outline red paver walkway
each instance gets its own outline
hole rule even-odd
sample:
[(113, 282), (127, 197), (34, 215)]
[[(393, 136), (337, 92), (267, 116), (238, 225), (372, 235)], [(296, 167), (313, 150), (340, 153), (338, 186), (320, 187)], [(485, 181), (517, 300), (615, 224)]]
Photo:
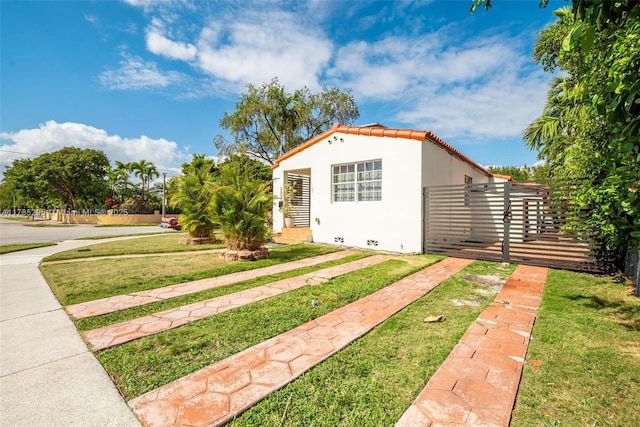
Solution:
[(150, 290), (136, 292), (67, 306), (66, 310), (68, 314), (78, 319), (105, 314), (167, 299), (231, 284), (263, 276), (285, 272), (318, 264), (343, 258), (358, 252), (346, 250), (303, 259), (275, 265), (226, 275), (178, 284)]
[(383, 262), (391, 258), (384, 255), (375, 255), (363, 259), (324, 269), (303, 275), (274, 282), (269, 284), (214, 298), (124, 322), (88, 331), (83, 334), (84, 338), (92, 347), (93, 352), (177, 327), (221, 313), (247, 304), (256, 302), (309, 285), (318, 285), (338, 276)]
[(469, 328), (443, 364), (435, 373), (417, 398), (397, 423), (396, 427), (426, 427), (438, 425), (457, 426), (508, 426), (517, 393), (531, 332), (540, 304), (548, 269), (540, 267), (519, 266), (507, 281), (495, 301), (486, 308)]
[(405, 278), (368, 296), (214, 364), (132, 400), (129, 404), (141, 421), (147, 426), (218, 426), (252, 406), (273, 391), (282, 387), (309, 369), (338, 351), (408, 305), (425, 295), (440, 283), (469, 264), (471, 260), (449, 258)]

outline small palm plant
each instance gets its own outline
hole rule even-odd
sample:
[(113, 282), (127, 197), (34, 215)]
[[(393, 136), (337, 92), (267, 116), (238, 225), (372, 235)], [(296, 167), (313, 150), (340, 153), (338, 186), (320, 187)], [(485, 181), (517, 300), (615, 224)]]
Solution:
[(258, 250), (263, 246), (270, 233), (270, 229), (267, 225), (266, 219), (272, 204), (272, 198), (269, 183), (247, 179), (238, 169), (238, 164), (227, 164), (222, 166), (219, 171), (218, 183), (213, 196), (213, 212), (215, 221), (220, 225), (228, 249), (235, 250)]
[(190, 238), (203, 238), (210, 237), (216, 225), (214, 218), (212, 200), (215, 189), (212, 182), (212, 172), (214, 165), (213, 160), (206, 159), (204, 155), (194, 155), (191, 163), (182, 165), (182, 174), (177, 180), (176, 190), (172, 195), (170, 201), (171, 206), (179, 208), (182, 212), (178, 220), (183, 229), (188, 232)]

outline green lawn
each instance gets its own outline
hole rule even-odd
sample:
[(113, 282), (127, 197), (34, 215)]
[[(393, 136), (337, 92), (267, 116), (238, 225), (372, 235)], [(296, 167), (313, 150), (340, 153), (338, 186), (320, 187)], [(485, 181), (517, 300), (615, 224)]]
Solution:
[(263, 276), (254, 279), (190, 294), (140, 306), (103, 315), (81, 319), (75, 321), (78, 329), (84, 331), (130, 320), (155, 313), (190, 304), (200, 301), (217, 297), (268, 284), (280, 280), (305, 274), (322, 269), (350, 262), (370, 256), (368, 251), (347, 256), (338, 260), (323, 263), (278, 274)]
[[(270, 248), (268, 259), (250, 262), (229, 262), (218, 259), (218, 254), (192, 254), (184, 256), (167, 257), (167, 256), (97, 260), (89, 262), (68, 263), (41, 265), (40, 269), (55, 295), (63, 305), (67, 305), (139, 291), (157, 288), (164, 286), (258, 268), (327, 253), (339, 250), (337, 247), (316, 245), (295, 245)], [(119, 244), (125, 246), (143, 239), (107, 243), (106, 245)]]
[(606, 278), (564, 271), (550, 271), (538, 319), (535, 325), (513, 419), (512, 426), (638, 426), (640, 394), (640, 298), (632, 296), (629, 289)]
[(49, 242), (43, 242), (41, 243), (36, 243), (18, 244), (0, 245), (0, 254), (4, 254), (13, 252), (20, 251), (37, 248), (51, 246), (55, 246), (57, 243)]
[[(396, 281), (405, 276), (434, 262), (438, 258), (426, 256), (417, 256), (407, 260), (395, 259), (336, 278), (317, 286), (303, 288), (269, 299), (237, 308), (212, 317), (99, 352), (98, 357), (125, 397), (129, 399), (188, 374), (297, 326), (365, 296)], [(319, 302), (315, 307), (310, 304), (313, 298)]]
[[(186, 237), (187, 233), (162, 232), (161, 235), (154, 235), (146, 237), (101, 243), (85, 247), (57, 253), (46, 258), (42, 261), (49, 261), (75, 259), (93, 257), (118, 255), (139, 254), (147, 254), (177, 252), (197, 251), (202, 250), (217, 249), (225, 247), (222, 243), (199, 245), (183, 245), (179, 243), (180, 239)], [(108, 236), (111, 237), (125, 237), (123, 236)]]
[[(389, 319), (363, 337), (309, 371), (282, 389), (272, 394), (230, 423), (230, 426), (278, 425), (283, 426), (393, 426), (401, 416), (457, 343), (468, 327), (493, 298), (481, 295), (476, 289), (489, 290), (485, 286), (464, 280), (465, 274), (493, 274), (505, 277), (516, 266), (503, 267), (496, 263), (475, 262), (437, 287), (424, 297)], [(424, 317), (443, 314), (447, 320), (440, 323), (423, 323)], [(452, 303), (453, 299), (478, 301), (478, 306), (457, 306)]]
[(154, 232), (134, 233), (120, 234), (97, 236), (78, 237), (74, 240), (102, 240), (106, 239), (122, 237), (145, 236), (149, 236), (161, 234), (167, 234), (172, 232), (162, 231), (156, 231)]
[[(394, 425), (469, 326), (493, 298), (477, 291), (488, 288), (473, 282), (470, 274), (507, 276), (516, 267), (476, 261), (425, 296), (338, 353), (231, 421), (231, 426), (281, 425), (285, 426), (312, 425), (331, 426)], [(640, 399), (640, 299), (632, 296), (629, 290), (608, 278), (563, 271), (550, 271), (539, 316), (534, 329), (511, 426), (636, 426), (637, 404)], [(319, 285), (300, 289), (177, 328), (98, 352), (97, 356), (125, 398), (130, 399), (218, 361), (376, 291), (440, 259), (432, 256), (399, 256), (384, 263), (341, 276)], [(240, 263), (221, 262), (214, 253), (171, 257), (150, 257), (45, 265), (40, 268), (63, 305), (280, 263), (333, 251), (340, 248), (317, 245), (298, 245), (272, 248), (269, 260)], [(75, 322), (80, 330), (92, 329), (249, 288), (371, 255), (360, 253), (341, 260), (214, 289)], [(129, 254), (158, 250), (172, 244), (155, 244), (163, 239), (176, 239), (176, 234), (95, 245), (92, 254), (108, 255), (122, 252), (122, 242)], [(423, 323), (425, 317), (443, 314), (447, 320), (440, 323)], [(453, 300), (477, 300), (478, 306), (455, 306)], [(321, 303), (315, 307), (309, 303), (313, 298)], [(68, 257), (87, 256), (78, 251)]]

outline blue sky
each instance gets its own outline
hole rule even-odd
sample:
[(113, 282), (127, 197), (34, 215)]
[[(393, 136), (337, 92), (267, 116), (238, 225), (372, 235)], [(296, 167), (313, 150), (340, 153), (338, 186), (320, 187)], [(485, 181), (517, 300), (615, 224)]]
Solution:
[(309, 1), (305, 2), (243, 1), (228, 2), (131, 0), (120, 1), (0, 1), (1, 72), (0, 77), (0, 168), (17, 158), (34, 156), (70, 145), (104, 150), (112, 162), (147, 159), (172, 176), (192, 154), (217, 155), (211, 140), (223, 131), (218, 125), (224, 111), (231, 112), (246, 83), (259, 85), (277, 76), (289, 91), (306, 85), (315, 92), (328, 85), (351, 89), (362, 114), (355, 124), (379, 122), (388, 126), (430, 130), (483, 165), (511, 165), (534, 164), (537, 156), (522, 145), (521, 132), (542, 110), (550, 77), (530, 60), (536, 32), (554, 20), (551, 12), (566, 2), (555, 0), (545, 9), (538, 9), (538, 1), (496, 1), (493, 10), (469, 13), (470, 1)]

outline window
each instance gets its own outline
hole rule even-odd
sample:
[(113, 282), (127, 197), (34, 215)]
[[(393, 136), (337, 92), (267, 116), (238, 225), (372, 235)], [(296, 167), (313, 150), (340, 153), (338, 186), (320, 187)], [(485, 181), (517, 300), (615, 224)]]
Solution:
[(365, 162), (337, 165), (333, 166), (332, 191), (332, 198), (334, 202), (352, 202), (356, 201), (356, 196), (358, 202), (367, 201), (380, 201), (382, 198), (382, 160), (374, 160)]

